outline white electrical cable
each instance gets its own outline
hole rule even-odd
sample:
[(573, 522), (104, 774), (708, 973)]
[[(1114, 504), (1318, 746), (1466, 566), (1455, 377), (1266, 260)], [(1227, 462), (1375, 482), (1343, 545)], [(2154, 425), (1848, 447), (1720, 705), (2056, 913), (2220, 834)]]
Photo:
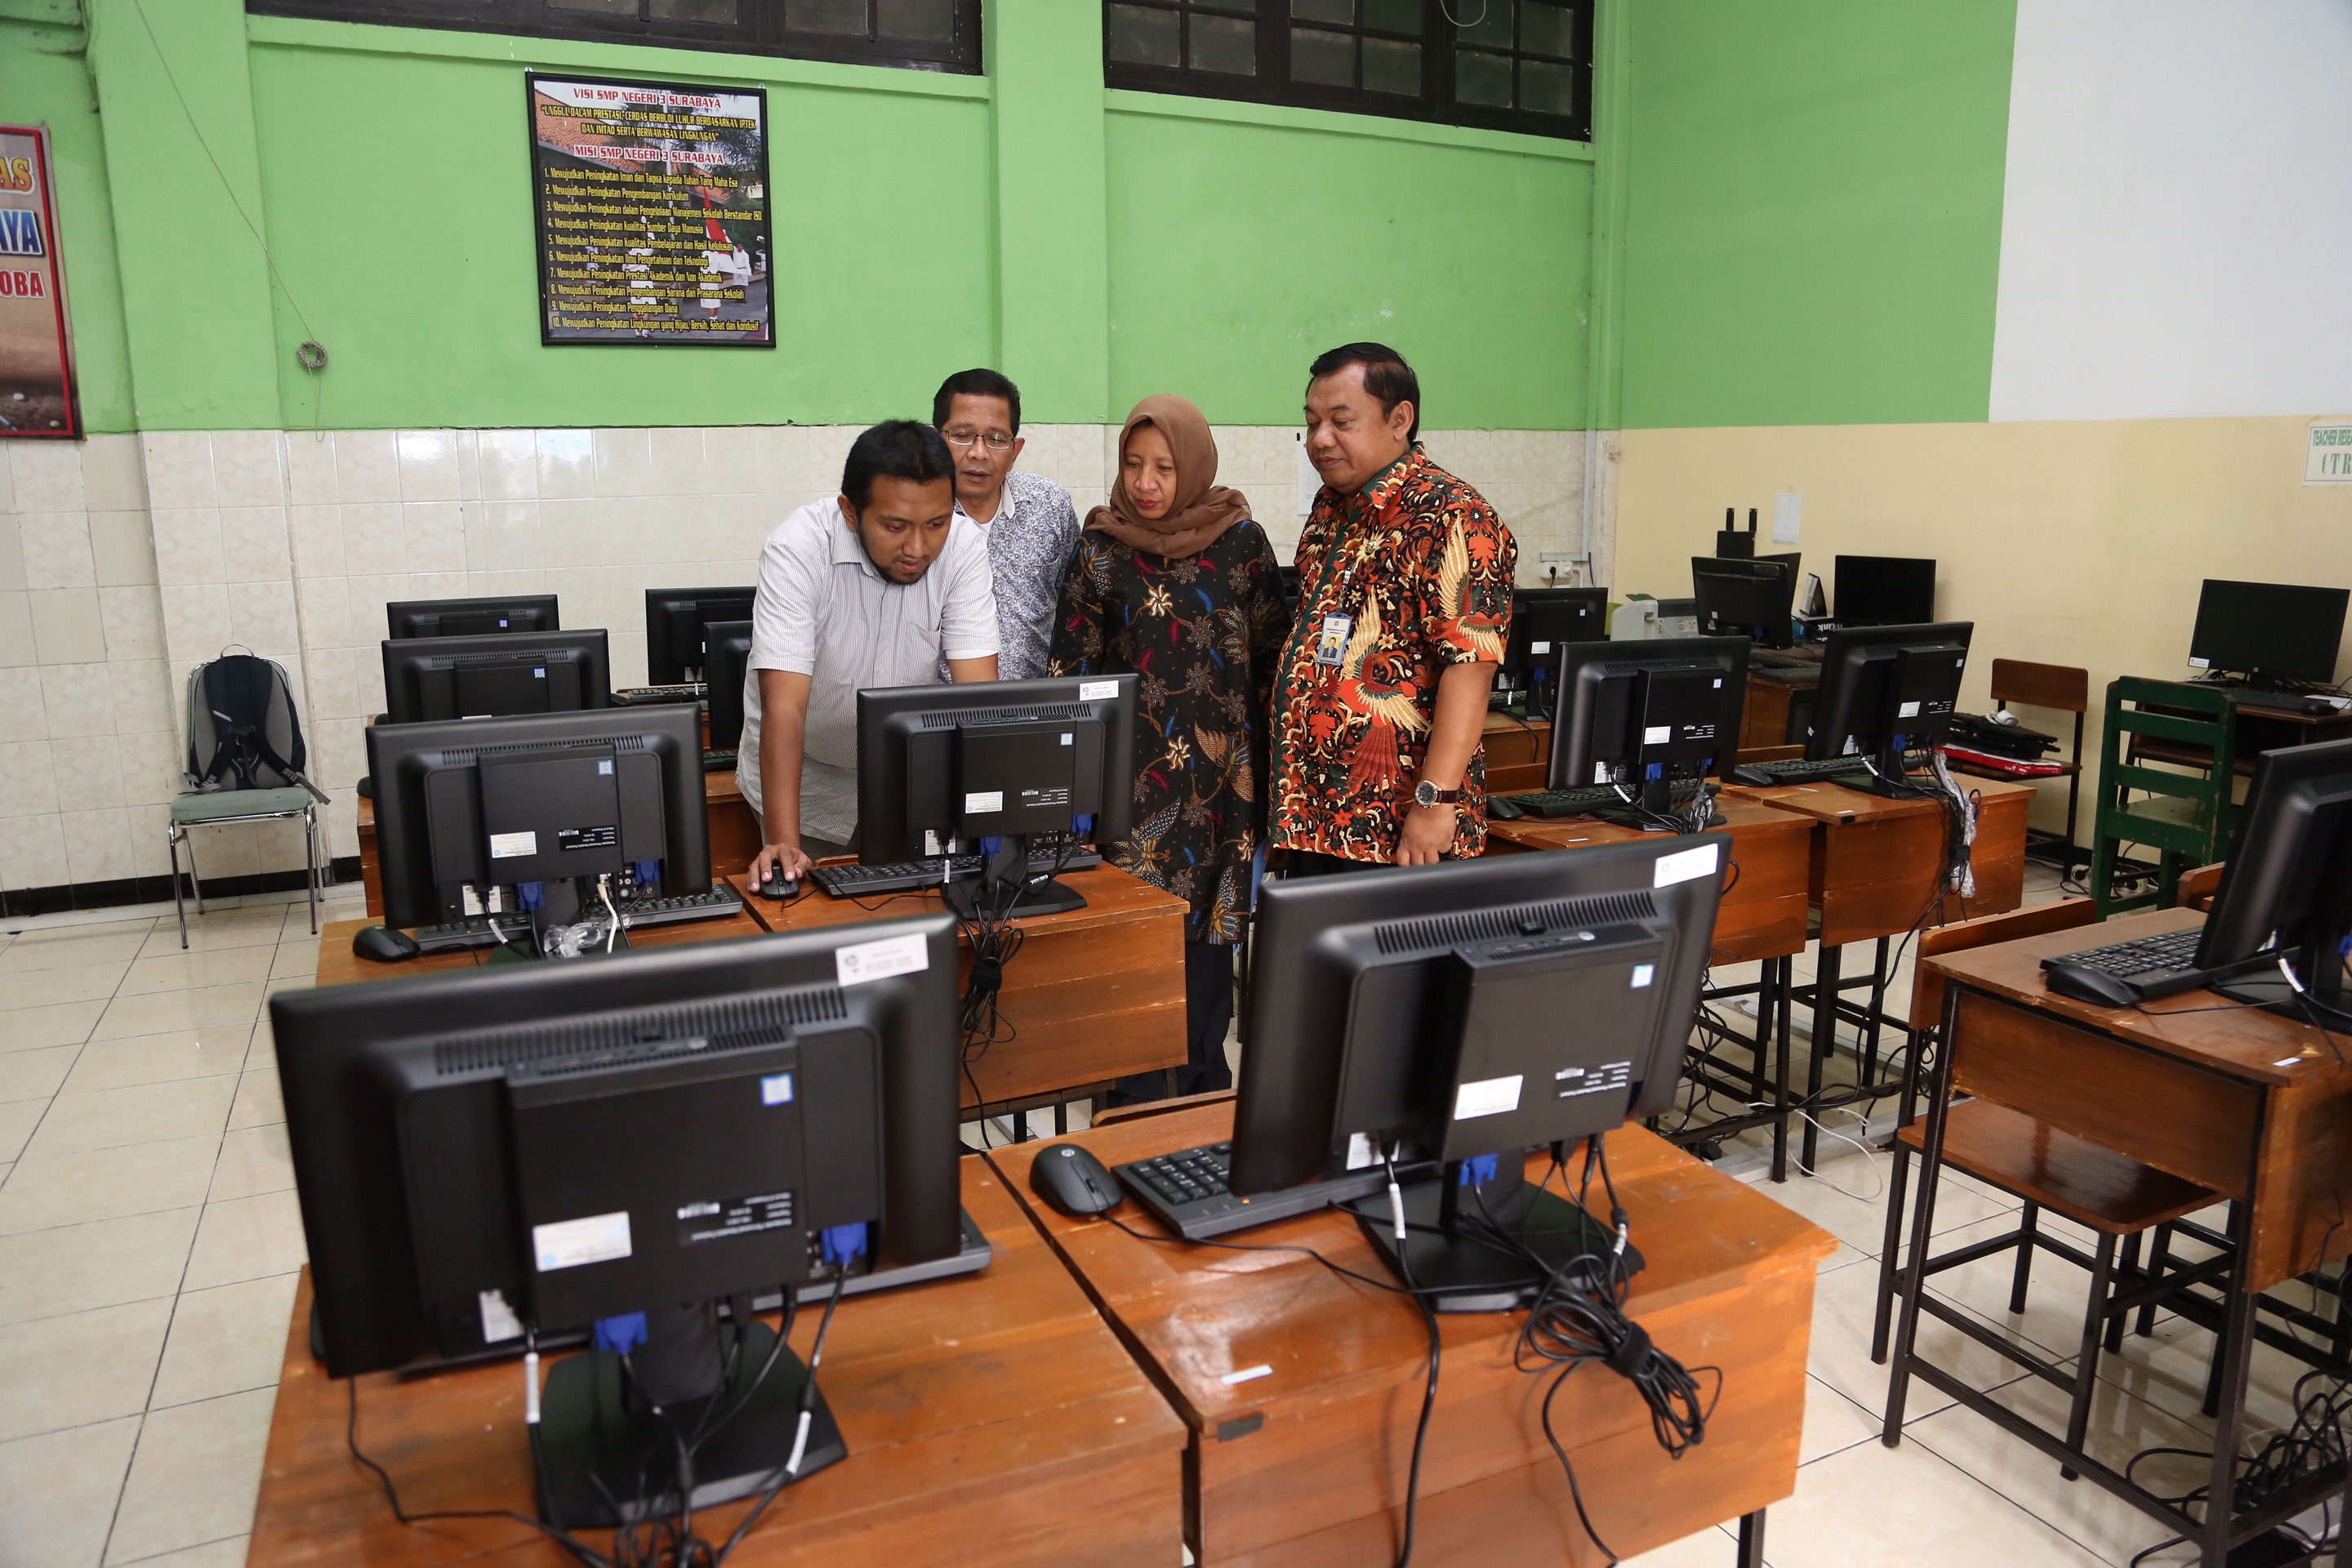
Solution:
[(608, 956), (612, 954), (620, 927), (620, 919), (611, 899), (608, 887), (609, 874), (600, 874), (597, 880), (598, 892), (607, 910), (609, 922), (605, 951)]
[(541, 1422), (541, 1403), (540, 1356), (535, 1348), (527, 1352), (524, 1361), (526, 1378), (526, 1423), (536, 1427)]

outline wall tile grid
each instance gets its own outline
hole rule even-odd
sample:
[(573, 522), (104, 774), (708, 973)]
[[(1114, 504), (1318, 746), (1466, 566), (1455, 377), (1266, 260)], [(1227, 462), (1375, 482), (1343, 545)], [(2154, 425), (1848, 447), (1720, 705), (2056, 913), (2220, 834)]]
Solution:
[[(751, 582), (765, 535), (795, 507), (833, 494), (856, 426), (174, 433), (96, 437), (78, 447), (10, 444), (0, 513), (0, 886), (20, 888), (164, 872), (161, 806), (178, 788), (179, 697), (191, 668), (235, 644), (279, 661), (294, 681), (317, 781), (334, 799), (326, 811), (330, 853), (356, 854), (354, 783), (364, 771), (363, 725), (384, 703), (379, 654), (387, 601), (475, 594), (556, 592), (566, 626), (609, 627), (615, 684), (643, 680), (645, 587)], [(1518, 536), (1522, 584), (1544, 582), (1539, 552), (1582, 551), (1584, 436), (1580, 432), (1433, 431), (1426, 439), (1436, 458), (1480, 487)], [(1221, 426), (1222, 481), (1243, 489), (1286, 560), (1303, 521), (1295, 429)], [(1068, 486), (1081, 511), (1103, 500), (1116, 458), (1116, 426), (1032, 426), (1020, 466)], [(299, 867), (299, 831), (235, 828), (202, 846), (208, 876)]]

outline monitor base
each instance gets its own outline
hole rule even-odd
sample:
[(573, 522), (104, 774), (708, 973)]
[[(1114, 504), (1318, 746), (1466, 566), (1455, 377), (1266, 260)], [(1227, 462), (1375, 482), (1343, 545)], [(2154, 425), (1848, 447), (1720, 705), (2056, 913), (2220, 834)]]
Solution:
[(2352, 1026), (2352, 995), (2338, 994), (2331, 998), (2322, 994), (2306, 1003), (2275, 970), (2274, 965), (2266, 963), (2261, 974), (2211, 984), (2207, 988), (2214, 994), (2231, 1001), (2252, 1005), (2301, 1023), (2309, 1023), (2315, 1016), (2331, 1031), (2340, 1031)]
[[(1055, 879), (1049, 879), (1024, 884), (1007, 917), (1017, 920), (1084, 909), (1088, 904), (1085, 897)], [(945, 903), (963, 921), (980, 919), (978, 900), (986, 880), (982, 878), (966, 878), (947, 882), (940, 889)]]
[[(1507, 1190), (1498, 1182), (1483, 1190), (1496, 1194), (1488, 1213), (1496, 1223), (1550, 1267), (1545, 1271), (1494, 1242), (1476, 1238), (1481, 1217), (1476, 1198), (1464, 1198), (1462, 1216), (1451, 1226), (1444, 1225), (1444, 1180), (1454, 1173), (1450, 1166), (1441, 1175), (1401, 1184), (1409, 1231), (1404, 1248), (1410, 1272), (1401, 1263), (1383, 1194), (1365, 1199), (1351, 1206), (1381, 1261), (1401, 1279), (1409, 1279), (1437, 1312), (1488, 1312), (1521, 1310), (1530, 1305), (1550, 1273), (1580, 1258), (1591, 1258), (1590, 1281), (1601, 1285), (1615, 1241), (1615, 1234), (1572, 1202), (1525, 1179)], [(1645, 1261), (1630, 1245), (1619, 1261), (1624, 1277), (1639, 1272)]]
[(1837, 774), (1825, 781), (1859, 793), (1896, 800), (1928, 798), (1938, 792), (1905, 780), (1893, 779), (1874, 773)]
[[(604, 1351), (583, 1353), (555, 1364), (549, 1374), (542, 1403), (539, 1484), (542, 1517), (566, 1529), (611, 1527), (673, 1513), (678, 1505), (675, 1429), (691, 1434), (713, 1399), (741, 1407), (705, 1434), (695, 1455), (692, 1504), (697, 1510), (757, 1493), (774, 1484), (790, 1458), (798, 1431), (800, 1399), (809, 1375), (804, 1362), (786, 1347), (763, 1383), (751, 1392), (777, 1335), (763, 1323), (753, 1322), (739, 1355), (733, 1377), (712, 1399), (682, 1403), (662, 1415), (631, 1406), (619, 1356)], [(821, 1391), (813, 1405), (809, 1438), (795, 1481), (845, 1458), (847, 1448)]]

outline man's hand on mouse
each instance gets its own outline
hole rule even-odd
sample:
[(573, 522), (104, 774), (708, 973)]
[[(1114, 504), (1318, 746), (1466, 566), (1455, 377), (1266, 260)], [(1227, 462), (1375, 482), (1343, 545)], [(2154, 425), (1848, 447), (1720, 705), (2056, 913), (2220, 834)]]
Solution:
[(766, 886), (772, 871), (789, 881), (796, 881), (806, 873), (811, 865), (810, 858), (796, 845), (767, 845), (762, 847), (751, 866), (750, 881), (753, 887)]

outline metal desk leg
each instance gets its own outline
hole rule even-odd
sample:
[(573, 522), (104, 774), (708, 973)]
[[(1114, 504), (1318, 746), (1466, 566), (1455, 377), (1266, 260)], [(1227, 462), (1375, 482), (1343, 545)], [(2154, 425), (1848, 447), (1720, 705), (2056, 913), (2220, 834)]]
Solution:
[[(1808, 1105), (1816, 1100), (1822, 1089), (1824, 1069), (1834, 1043), (1837, 1022), (1842, 949), (1825, 944), (1820, 950), (1810, 1020), (1812, 1037), (1806, 1095)], [(1815, 1121), (1808, 1114), (1801, 1144), (1800, 1169), (1809, 1175), (1816, 1169), (1819, 1130)]]
[(1872, 984), (1869, 994), (1868, 1015), (1863, 1029), (1863, 1063), (1860, 1079), (1864, 1085), (1874, 1085), (1878, 1078), (1882, 1010), (1891, 976), (1889, 970), (1891, 937), (1880, 937), (1876, 942)]
[(1776, 1033), (1778, 1050), (1774, 1102), (1777, 1114), (1773, 1126), (1771, 1181), (1784, 1184), (1788, 1177), (1788, 1110), (1791, 1049), (1791, 1016), (1793, 1009), (1793, 957), (1783, 957), (1778, 960)]
[(1764, 1546), (1766, 1511), (1759, 1510), (1739, 1518), (1738, 1532), (1737, 1568), (1766, 1568)]
[(2210, 1479), (2200, 1562), (2202, 1568), (2226, 1568), (2235, 1507), (2236, 1464), (2245, 1422), (2243, 1406), (2249, 1383), (2256, 1309), (2256, 1294), (2248, 1288), (2247, 1269), (2251, 1257), (2251, 1226), (2242, 1215), (2251, 1205), (2232, 1205), (2230, 1230), (2232, 1247), (2224, 1331), (2216, 1352), (2223, 1364), (2220, 1403), (2212, 1441), (2214, 1457)]
[[(1933, 1079), (1911, 1231), (1915, 1257), (1921, 1257), (1932, 1233), (1932, 1218), (1943, 1157), (1958, 1044), (1957, 1026), (1962, 986), (1950, 983), (1947, 987), (1938, 1039), (1937, 1070)], [(1891, 1448), (1899, 1444), (1926, 1271), (1914, 1266), (1902, 1274), (1902, 1309), (1893, 1352), (1882, 1442)]]

